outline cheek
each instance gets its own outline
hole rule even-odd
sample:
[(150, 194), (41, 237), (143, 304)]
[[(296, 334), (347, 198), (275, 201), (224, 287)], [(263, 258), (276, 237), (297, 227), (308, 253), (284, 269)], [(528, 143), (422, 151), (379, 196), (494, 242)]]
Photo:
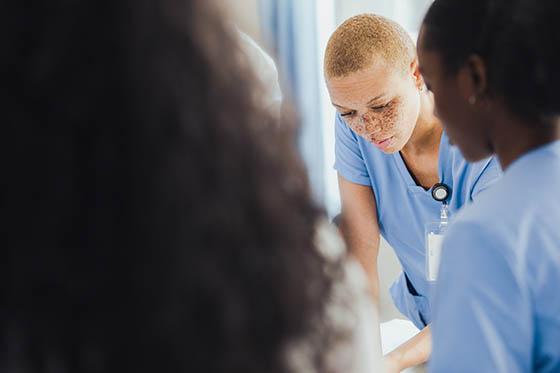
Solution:
[(366, 123), (358, 119), (345, 119), (346, 124), (357, 134), (360, 135), (365, 135), (367, 126)]
[(409, 127), (413, 128), (415, 125), (419, 115), (420, 111), (420, 96), (416, 93), (410, 97), (407, 105), (406, 106), (406, 114), (404, 114), (404, 119)]
[(418, 96), (412, 96), (404, 100), (398, 105), (395, 108), (394, 112), (390, 116), (395, 128), (396, 132), (401, 134), (401, 136), (408, 137), (413, 130), (417, 121), (420, 109), (420, 104)]
[(400, 115), (394, 104), (393, 106), (386, 108), (382, 113), (374, 112), (368, 112), (365, 116), (363, 124), (359, 119), (351, 120), (352, 124), (350, 126), (358, 135), (382, 134), (392, 132), (397, 124)]
[(406, 131), (409, 127), (413, 128), (416, 121), (419, 109), (419, 103), (402, 101), (397, 101), (380, 113), (370, 112), (366, 115), (363, 124), (358, 118), (346, 120), (346, 122), (352, 130), (358, 134), (363, 136), (371, 134), (397, 134)]
[(386, 134), (401, 130), (403, 119), (406, 115), (405, 108), (401, 102), (396, 102), (385, 109), (382, 113), (378, 113), (375, 119), (375, 124), (378, 129), (379, 127), (379, 132)]
[(379, 132), (379, 131), (381, 124), (378, 117), (369, 113), (365, 116), (364, 125), (364, 133), (370, 133)]
[(438, 92), (434, 92), (434, 113), (441, 121), (445, 128), (449, 131), (454, 132), (457, 127), (461, 127), (461, 122), (464, 118), (460, 105), (457, 105), (456, 99), (453, 95), (453, 93)]
[(402, 109), (402, 105), (398, 104), (395, 104), (390, 107), (383, 113), (382, 114), (382, 121), (386, 124), (387, 130), (391, 130), (398, 126), (398, 124), (403, 113)]
[(480, 148), (483, 137), (477, 125), (479, 121), (473, 117), (472, 112), (468, 106), (453, 95), (438, 98), (438, 96), (435, 97), (436, 103), (437, 115), (441, 120), (444, 127), (451, 142), (459, 147), (464, 156), (470, 161), (479, 159)]
[(378, 132), (380, 128), (381, 124), (377, 118), (369, 116), (366, 122), (365, 129), (365, 130), (367, 133), (371, 133)]

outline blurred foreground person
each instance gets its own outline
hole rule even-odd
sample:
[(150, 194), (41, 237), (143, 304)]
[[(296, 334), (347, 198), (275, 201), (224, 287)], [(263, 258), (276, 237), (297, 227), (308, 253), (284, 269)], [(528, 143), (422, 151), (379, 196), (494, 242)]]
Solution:
[(294, 124), (270, 125), (278, 117), (257, 103), (258, 86), (235, 35), (207, 1), (138, 0), (7, 2), (0, 13), (4, 51), (0, 69), (2, 84), (2, 190), (3, 194), (1, 244), (4, 255), (1, 264), (0, 372), (369, 372), (378, 368), (379, 338), (366, 333), (376, 323), (365, 285), (365, 279), (356, 263), (346, 261), (343, 247), (323, 224), (322, 212), (312, 203), (303, 166), (296, 152)]

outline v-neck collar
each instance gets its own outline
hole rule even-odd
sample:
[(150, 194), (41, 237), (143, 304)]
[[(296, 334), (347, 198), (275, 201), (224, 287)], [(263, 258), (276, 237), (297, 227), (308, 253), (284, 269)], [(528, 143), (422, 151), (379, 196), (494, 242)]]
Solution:
[[(417, 194), (427, 194), (431, 196), (431, 193), (433, 186), (427, 190), (422, 186), (417, 184), (407, 167), (402, 156), (400, 152), (392, 153), (393, 158), (404, 182), (407, 186), (410, 192)], [(438, 153), (438, 174), (439, 182), (444, 182), (444, 168), (445, 160), (444, 158), (448, 150), (444, 149), (445, 140), (444, 142), (445, 133), (446, 132), (442, 131)]]

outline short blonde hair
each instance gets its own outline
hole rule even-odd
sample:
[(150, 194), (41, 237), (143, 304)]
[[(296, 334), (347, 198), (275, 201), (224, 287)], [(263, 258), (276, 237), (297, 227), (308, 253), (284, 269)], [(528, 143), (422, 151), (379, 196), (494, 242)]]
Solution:
[(337, 77), (343, 77), (368, 67), (373, 63), (376, 57), (382, 57), (387, 64), (397, 66), (406, 69), (416, 56), (415, 45), (406, 30), (395, 22), (381, 16), (373, 14), (362, 14), (350, 18), (340, 25), (331, 36), (326, 48), (324, 62), (324, 72), (326, 78)]

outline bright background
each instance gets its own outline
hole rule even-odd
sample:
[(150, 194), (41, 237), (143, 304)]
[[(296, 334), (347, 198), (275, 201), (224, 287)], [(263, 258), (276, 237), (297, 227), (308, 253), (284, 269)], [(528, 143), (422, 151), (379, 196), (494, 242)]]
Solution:
[[(301, 116), (300, 151), (306, 163), (314, 194), (318, 202), (323, 205), (331, 218), (339, 212), (340, 208), (336, 171), (332, 167), (334, 163), (334, 110), (331, 105), (322, 76), (323, 54), (328, 38), (338, 25), (351, 16), (362, 13), (371, 12), (390, 18), (402, 25), (415, 40), (423, 16), (432, 0), (226, 0), (224, 3), (233, 20), (240, 29), (257, 41), (275, 60), (279, 71), (283, 92), (296, 106)], [(400, 271), (400, 266), (392, 250), (386, 242), (382, 241), (379, 260), (380, 286), (380, 314), (382, 321), (390, 320), (396, 317), (402, 317), (393, 305), (387, 289)]]

